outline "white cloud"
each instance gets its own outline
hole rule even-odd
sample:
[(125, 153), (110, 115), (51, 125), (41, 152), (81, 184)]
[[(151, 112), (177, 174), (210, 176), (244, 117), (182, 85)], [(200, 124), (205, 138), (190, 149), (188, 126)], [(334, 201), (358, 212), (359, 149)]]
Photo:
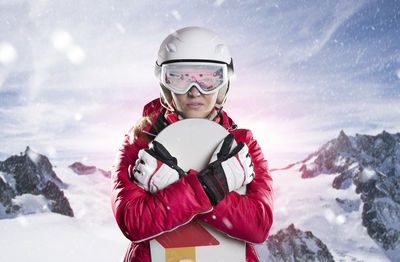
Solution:
[(48, 156), (52, 158), (57, 157), (57, 152), (56, 148), (52, 145), (49, 145), (46, 147), (45, 154)]
[[(277, 9), (276, 4), (253, 1), (247, 2), (215, 0), (213, 5), (225, 8), (200, 8), (192, 11), (193, 5), (183, 6), (176, 9), (178, 1), (113, 3), (114, 8), (109, 9), (111, 1), (106, 0), (81, 2), (74, 0), (72, 2), (42, 1), (28, 4), (30, 16), (9, 9), (21, 22), (24, 39), (18, 35), (18, 30), (1, 32), (10, 37), (8, 51), (0, 51), (0, 83), (6, 81), (8, 76), (16, 71), (1, 71), (1, 63), (18, 64), (18, 69), (29, 72), (28, 83), (12, 91), (19, 92), (16, 99), (25, 103), (9, 109), (0, 107), (0, 116), (5, 127), (0, 132), (0, 140), (5, 142), (8, 153), (15, 153), (24, 149), (27, 144), (37, 143), (42, 151), (58, 157), (67, 157), (64, 152), (71, 149), (106, 153), (117, 146), (126, 130), (134, 124), (140, 115), (142, 107), (147, 101), (158, 96), (159, 87), (153, 73), (157, 52), (161, 42), (171, 30), (191, 24), (201, 24), (222, 33), (232, 50), (237, 74), (230, 91), (226, 108), (238, 125), (251, 129), (276, 168), (312, 152), (328, 140), (336, 137), (342, 128), (350, 135), (363, 132), (375, 134), (383, 129), (395, 131), (400, 129), (400, 110), (397, 101), (380, 96), (384, 86), (372, 83), (362, 83), (356, 79), (366, 73), (373, 73), (375, 69), (389, 61), (390, 57), (384, 57), (367, 67), (361, 67), (362, 61), (368, 54), (367, 41), (353, 47), (357, 56), (354, 61), (359, 61), (358, 67), (349, 72), (342, 58), (324, 48), (349, 19), (362, 8), (365, 1), (330, 1), (297, 6), (280, 2)], [(336, 70), (327, 67), (328, 74), (319, 73), (325, 65), (317, 67), (307, 64), (309, 58), (323, 52), (326, 59), (332, 59), (331, 65), (338, 65)], [(301, 61), (310, 67), (310, 72), (297, 73), (295, 63)], [(395, 73), (400, 79), (400, 69)], [(242, 108), (246, 102), (249, 108)], [(260, 65), (261, 61), (269, 66)]]
[(214, 6), (218, 7), (221, 6), (224, 1), (225, 0), (215, 0), (214, 5)]
[[(246, 43), (239, 45), (241, 49), (239, 55), (246, 55), (245, 59), (256, 57), (271, 65), (275, 68), (281, 67), (286, 69), (300, 62), (306, 62), (311, 58), (319, 53), (326, 45), (332, 41), (332, 37), (335, 36), (338, 29), (342, 30), (344, 25), (348, 20), (368, 3), (368, 1), (326, 1), (324, 2), (308, 2), (308, 4), (281, 2), (279, 8), (275, 7), (275, 3), (266, 3), (263, 5), (256, 5), (256, 10), (260, 10), (256, 20), (254, 18), (255, 24), (261, 30), (255, 29), (259, 33), (253, 34), (247, 34), (245, 31), (240, 34), (234, 34), (233, 41), (234, 43), (243, 37)], [(243, 19), (246, 20), (251, 19), (244, 12)], [(243, 9), (238, 9), (238, 15)], [(253, 26), (250, 32), (254, 32)]]
[[(334, 9), (333, 22), (321, 31), (324, 32), (319, 39), (316, 43), (318, 44), (313, 48), (314, 53), (319, 52), (324, 45), (330, 40), (332, 36), (338, 28), (340, 26), (346, 21), (366, 3), (362, 1), (344, 1), (342, 2), (338, 2)], [(319, 20), (323, 20), (324, 18), (322, 15)]]

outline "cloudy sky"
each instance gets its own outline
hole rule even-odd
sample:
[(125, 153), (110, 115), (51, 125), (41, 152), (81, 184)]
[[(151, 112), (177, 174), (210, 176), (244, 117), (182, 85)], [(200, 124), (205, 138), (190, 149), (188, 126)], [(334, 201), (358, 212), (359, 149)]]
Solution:
[(262, 147), (271, 167), (279, 167), (302, 159), (343, 130), (350, 136), (358, 133), (374, 135), (383, 131), (400, 132), (400, 1), (351, 1), (347, 0), (305, 1), (227, 0), (199, 1), (90, 0), (86, 1), (38, 0), (0, 0), (0, 160), (24, 150), (27, 145), (48, 156), (56, 163), (71, 164), (74, 160), (107, 168), (112, 164), (115, 153), (126, 131), (137, 121), (146, 102), (158, 96), (159, 86), (153, 74), (155, 60), (160, 43), (171, 32), (182, 27), (195, 25), (209, 28), (220, 34), (230, 47), (235, 67), (235, 74), (225, 109), (240, 127), (251, 128)]

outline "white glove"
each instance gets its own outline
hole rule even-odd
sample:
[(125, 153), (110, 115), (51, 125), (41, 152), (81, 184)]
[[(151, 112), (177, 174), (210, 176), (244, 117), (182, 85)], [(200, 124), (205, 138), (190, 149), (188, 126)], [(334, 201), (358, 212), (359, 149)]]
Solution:
[[(248, 147), (245, 143), (241, 142), (235, 147), (226, 143), (233, 143), (234, 136), (232, 134), (231, 138), (227, 138), (219, 144), (217, 148), (213, 154), (210, 163), (211, 163), (217, 160), (221, 160), (221, 165), (224, 171), (226, 178), (228, 184), (229, 192), (236, 190), (246, 185), (251, 182), (254, 178), (254, 166), (252, 162)], [(229, 150), (229, 157), (225, 160), (219, 159), (218, 155), (224, 150)], [(222, 149), (223, 144), (227, 149)], [(231, 142), (228, 140), (233, 140)], [(226, 139), (228, 142), (225, 142)]]
[(234, 139), (234, 134), (229, 134), (219, 145), (213, 154), (210, 162), (208, 166), (197, 174), (197, 177), (202, 185), (204, 190), (213, 206), (215, 206), (227, 196), (231, 191), (239, 189), (253, 180), (255, 175), (254, 173), (253, 166), (247, 145), (243, 142), (239, 142), (237, 146), (233, 147), (232, 146)]
[(180, 179), (185, 173), (182, 169), (178, 167), (176, 158), (172, 157), (162, 144), (154, 140), (151, 148), (140, 150), (134, 168), (131, 164), (128, 168), (128, 174), (130, 179), (147, 192), (154, 193), (164, 188)]

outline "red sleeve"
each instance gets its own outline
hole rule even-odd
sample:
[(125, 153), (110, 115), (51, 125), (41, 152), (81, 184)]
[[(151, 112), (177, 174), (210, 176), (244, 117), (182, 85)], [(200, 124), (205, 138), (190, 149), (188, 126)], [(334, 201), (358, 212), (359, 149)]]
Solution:
[(215, 207), (212, 212), (197, 216), (197, 218), (220, 230), (233, 237), (252, 243), (261, 243), (265, 241), (269, 233), (273, 220), (273, 216), (272, 212), (273, 204), (272, 179), (268, 170), (268, 164), (264, 157), (260, 147), (254, 138), (250, 130), (241, 129), (233, 131), (237, 142), (242, 141), (247, 144), (254, 165), (255, 177), (253, 181), (247, 185), (247, 190), (246, 195), (241, 195), (233, 191)]
[(118, 154), (113, 168), (111, 200), (113, 212), (120, 229), (127, 238), (134, 242), (139, 242), (151, 239), (165, 232), (170, 231), (190, 221), (198, 214), (212, 211), (212, 207), (209, 200), (195, 174), (191, 173), (164, 189), (150, 195), (134, 183), (129, 180), (127, 170), (128, 166), (135, 163), (140, 149), (148, 147), (146, 143), (140, 139), (133, 141), (133, 145), (129, 143), (129, 135), (126, 135), (125, 140)]

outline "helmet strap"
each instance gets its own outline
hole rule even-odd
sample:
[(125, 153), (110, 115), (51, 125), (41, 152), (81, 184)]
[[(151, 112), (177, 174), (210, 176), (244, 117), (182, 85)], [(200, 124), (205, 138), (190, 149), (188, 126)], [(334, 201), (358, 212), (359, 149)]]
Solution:
[(162, 106), (168, 110), (172, 112), (175, 112), (175, 108), (173, 104), (173, 101), (172, 96), (169, 90), (167, 90), (161, 83), (160, 86), (160, 101)]
[(216, 104), (215, 106), (221, 111), (225, 103), (227, 98), (227, 94), (229, 90), (230, 82), (229, 80), (225, 87), (223, 87), (218, 91), (218, 95)]

